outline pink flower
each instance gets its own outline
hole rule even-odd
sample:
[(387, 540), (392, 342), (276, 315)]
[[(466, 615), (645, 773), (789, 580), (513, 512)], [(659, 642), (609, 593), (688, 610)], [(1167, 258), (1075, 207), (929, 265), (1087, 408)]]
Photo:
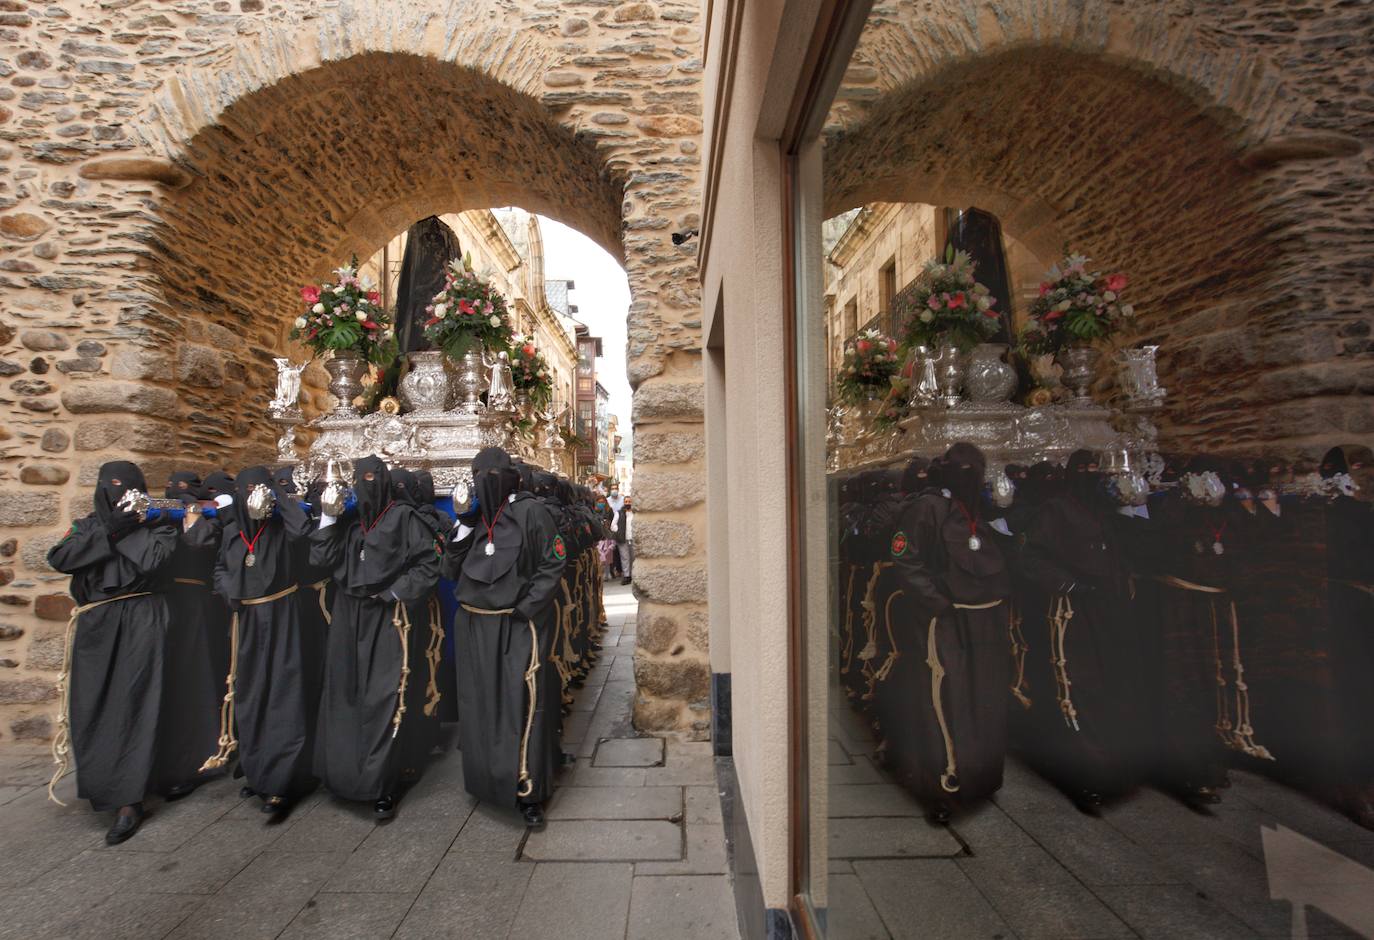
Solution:
[(463, 299), (458, 302), (458, 307), (461, 313), (468, 315), (472, 315), (476, 312), (473, 305), (470, 301)]
[(1120, 273), (1109, 275), (1106, 279), (1106, 289), (1115, 292), (1119, 292), (1127, 286), (1128, 280), (1126, 276)]
[(374, 305), (380, 303), (380, 293), (375, 290), (367, 292), (367, 300)]
[(301, 296), (305, 304), (312, 305), (318, 302), (320, 297), (318, 288), (311, 286), (305, 286), (300, 289)]
[(967, 304), (964, 292), (960, 291), (954, 293), (950, 298), (948, 302), (948, 308), (952, 310), (966, 308)]
[(942, 302), (939, 296), (932, 294), (928, 300), (928, 306), (933, 310), (939, 310), (942, 306)]
[(859, 353), (864, 354), (868, 353), (871, 348), (871, 344), (866, 340), (859, 340), (856, 344), (856, 348)]
[(1039, 286), (1039, 296), (1043, 297), (1052, 289), (1052, 285), (1048, 282), (1042, 282)]

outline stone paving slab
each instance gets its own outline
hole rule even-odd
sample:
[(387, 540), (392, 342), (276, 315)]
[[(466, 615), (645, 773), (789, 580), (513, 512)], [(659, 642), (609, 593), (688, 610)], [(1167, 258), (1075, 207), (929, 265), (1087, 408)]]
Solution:
[(513, 923), (535, 865), (487, 857), (450, 854), (441, 862), (395, 933), (396, 940), (432, 940), (439, 937), (484, 938), (505, 938)]
[(544, 831), (531, 833), (524, 846), (522, 856), (533, 861), (631, 861), (680, 860), (683, 852), (683, 834), (679, 824), (662, 821), (550, 821)]
[(680, 819), (684, 813), (683, 795), (679, 789), (656, 787), (587, 787), (583, 788), (565, 788), (558, 791), (548, 807), (547, 818), (553, 820)]
[(831, 857), (852, 859), (878, 858), (952, 857), (962, 852), (963, 848), (946, 827), (931, 825), (922, 818), (879, 818), (829, 819), (829, 853)]
[(665, 861), (641, 862), (636, 865), (636, 875), (676, 875), (729, 874), (728, 859), (723, 830), (719, 824), (701, 823), (686, 825), (685, 832), (686, 856), (682, 861)]
[(829, 814), (831, 818), (852, 817), (916, 816), (924, 815), (922, 809), (908, 790), (895, 784), (882, 783), (857, 785), (832, 785), (829, 789)]
[(414, 894), (374, 893), (337, 893), (321, 892), (309, 901), (280, 936), (280, 940), (371, 940), (382, 937), (390, 937), (410, 910), (414, 899)]
[(645, 768), (601, 767), (593, 766), (589, 758), (578, 758), (575, 765), (566, 769), (559, 783), (560, 787), (641, 787), (645, 785)]
[(514, 938), (558, 938), (562, 940), (600, 940), (623, 937), (630, 903), (633, 868), (629, 864), (543, 863), (536, 866), (510, 934)]
[(1113, 910), (1118, 911), (1144, 940), (1237, 940), (1255, 937), (1254, 932), (1191, 886), (1181, 885), (1134, 885), (1096, 888), (1097, 893)]
[(120, 893), (107, 898), (78, 917), (71, 918), (59, 926), (54, 934), (61, 936), (66, 940), (143, 940), (150, 937), (164, 937), (189, 918), (206, 902), (202, 897), (168, 894)]
[(877, 911), (851, 866), (846, 863), (844, 870), (838, 872), (832, 869), (828, 886), (829, 906), (827, 910), (827, 929), (826, 940), (887, 940), (890, 935)]
[(689, 786), (684, 789), (686, 809), (685, 820), (688, 824), (699, 823), (722, 823), (721, 793), (715, 786)]
[(728, 882), (718, 877), (684, 876), (638, 877), (634, 880), (626, 940), (733, 940), (738, 936), (734, 900)]
[(600, 740), (597, 745), (593, 765), (597, 767), (640, 767), (644, 768), (661, 766), (664, 761), (664, 741), (659, 738), (640, 738)]
[(171, 936), (174, 940), (239, 940), (246, 937), (275, 936), (295, 918), (345, 859), (342, 853), (284, 853), (261, 855), (184, 921)]
[(1012, 930), (953, 861), (945, 859), (858, 861), (853, 866), (865, 891), (895, 940), (970, 940), (974, 938), (1014, 937)]
[(1055, 863), (1053, 858), (1040, 847), (1032, 845), (980, 851), (976, 856), (959, 858), (956, 863), (1022, 940), (1067, 940), (1071, 938), (1091, 938), (1105, 940), (1134, 937), (1134, 932), (1079, 881)]

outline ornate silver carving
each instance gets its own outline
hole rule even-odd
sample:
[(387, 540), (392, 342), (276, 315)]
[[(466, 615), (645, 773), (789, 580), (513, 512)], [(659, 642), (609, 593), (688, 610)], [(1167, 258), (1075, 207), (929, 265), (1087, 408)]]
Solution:
[(935, 367), (939, 402), (948, 408), (954, 408), (960, 401), (960, 395), (965, 380), (966, 356), (952, 343), (943, 343), (940, 347)]
[(362, 391), (361, 379), (367, 370), (367, 365), (356, 353), (335, 351), (330, 359), (324, 361), (324, 366), (330, 377), (328, 388), (335, 399), (335, 406), (331, 415), (343, 418), (357, 417), (359, 413), (352, 402)]
[(1075, 398), (1081, 400), (1090, 400), (1090, 388), (1094, 378), (1097, 360), (1099, 355), (1097, 348), (1084, 344), (1077, 344), (1066, 347), (1059, 352), (1059, 362), (1063, 369), (1062, 381), (1072, 392)]
[(912, 348), (912, 371), (911, 394), (909, 398), (909, 406), (915, 408), (924, 407), (934, 404), (939, 393), (939, 388), (936, 371), (936, 353), (931, 347), (920, 345)]
[(1002, 359), (1008, 348), (1005, 344), (984, 343), (974, 347), (966, 370), (965, 385), (969, 398), (975, 402), (1003, 402), (1009, 399), (1017, 384), (1016, 370)]
[(1159, 385), (1157, 372), (1156, 357), (1158, 346), (1147, 345), (1145, 346), (1121, 349), (1119, 353), (1120, 372), (1119, 377), (1120, 386), (1128, 401), (1134, 404), (1155, 405), (1161, 404), (1167, 392)]
[(274, 419), (292, 418), (303, 419), (299, 403), (301, 388), (301, 374), (309, 362), (294, 363), (288, 358), (273, 358), (278, 372), (274, 398), (269, 404), (269, 416)]
[(478, 348), (472, 348), (465, 353), (459, 362), (454, 365), (457, 372), (456, 387), (458, 394), (457, 411), (471, 415), (475, 415), (486, 409), (479, 397), (486, 388), (486, 379), (483, 370), (484, 351)]
[(408, 354), (409, 370), (400, 383), (398, 391), (401, 399), (409, 412), (421, 414), (432, 414), (441, 413), (447, 408), (450, 393), (448, 372), (445, 367), (443, 353), (436, 351), (422, 351)]

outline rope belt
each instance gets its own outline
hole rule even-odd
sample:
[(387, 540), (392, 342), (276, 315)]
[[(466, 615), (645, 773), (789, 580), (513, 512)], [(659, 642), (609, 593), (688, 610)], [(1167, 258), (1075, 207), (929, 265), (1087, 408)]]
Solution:
[[(231, 619), (231, 641), (229, 674), (226, 679), (226, 693), (222, 701), (220, 731), (217, 751), (205, 761), (200, 769), (201, 773), (223, 767), (237, 748), (238, 743), (234, 733), (235, 688), (239, 649), (239, 632), (240, 610), (235, 610)], [(299, 589), (297, 584), (271, 595), (257, 598), (247, 598), (239, 600), (240, 606), (257, 606), (269, 603), (294, 594)]]
[(566, 579), (559, 582), (565, 598), (562, 610), (563, 657), (566, 664), (571, 665), (578, 662), (578, 656), (572, 644), (573, 619), (577, 611), (571, 591)]
[(859, 566), (850, 564), (844, 603), (845, 609), (845, 619), (842, 630), (842, 638), (843, 648), (841, 652), (842, 666), (840, 670), (841, 674), (847, 674), (852, 663), (853, 644), (854, 640), (853, 615), (853, 607), (852, 602), (854, 582)]
[[(952, 738), (944, 712), (941, 690), (946, 672), (939, 659), (936, 638), (936, 629), (939, 619), (938, 615), (931, 618), (928, 628), (927, 663), (931, 671), (931, 688), (932, 700), (937, 720), (943, 739), (946, 758), (946, 767), (940, 778), (941, 788), (950, 793), (958, 792), (957, 762)], [(992, 609), (1003, 603), (1001, 599), (980, 604), (952, 604), (953, 609), (976, 610)]]
[(425, 653), (429, 668), (429, 680), (426, 690), (427, 699), (423, 709), (426, 716), (433, 717), (442, 698), (437, 683), (438, 670), (442, 657), (443, 643), (446, 635), (442, 625), (442, 614), (437, 596), (431, 596), (428, 607), (430, 618), (430, 641)]
[(325, 589), (332, 579), (326, 578), (308, 586), (310, 589), (316, 591), (321, 614), (327, 625), (332, 625), (332, 615), (328, 608)]
[(866, 642), (857, 657), (866, 664), (877, 656), (876, 639), (876, 624), (877, 618), (876, 587), (883, 571), (892, 566), (892, 562), (876, 562), (866, 587), (865, 596), (861, 603)]
[(58, 719), (58, 729), (53, 741), (51, 752), (57, 767), (48, 785), (48, 798), (62, 807), (67, 805), (55, 796), (54, 788), (69, 767), (71, 730), (70, 725), (70, 692), (69, 683), (73, 642), (77, 620), (82, 613), (119, 601), (140, 597), (152, 596), (152, 592), (145, 591), (126, 594), (73, 607), (64, 636), (64, 653), (62, 670), (57, 681), (57, 691), (60, 704)]
[(392, 722), (393, 729), (392, 734), (393, 740), (398, 735), (406, 708), (405, 698), (410, 670), (409, 661), (409, 637), (411, 626), (405, 602), (397, 600), (392, 621), (397, 631), (401, 648), (401, 660), (400, 675), (397, 693), (397, 706)]
[(1011, 689), (1012, 696), (1027, 710), (1032, 706), (1032, 700), (1024, 693), (1028, 686), (1025, 677), (1025, 658), (1029, 648), (1022, 631), (1022, 618), (1018, 609), (1014, 606), (1010, 609), (1009, 624), (1009, 633), (1011, 644), (1011, 651), (1016, 667), (1016, 677)]
[(1076, 709), (1071, 700), (1071, 683), (1067, 671), (1066, 633), (1074, 612), (1069, 594), (1063, 593), (1053, 597), (1047, 616), (1051, 652), (1050, 659), (1055, 677), (1058, 703), (1066, 725), (1076, 731), (1080, 730)]
[(561, 686), (565, 691), (570, 679), (570, 674), (564, 658), (564, 654), (560, 652), (560, 639), (563, 633), (563, 625), (564, 619), (562, 602), (556, 596), (553, 601), (555, 632), (551, 649), (550, 658), (559, 674)]
[[(538, 640), (535, 626), (532, 620), (527, 622), (531, 643), (530, 660), (524, 675), (528, 696), (525, 724), (521, 739), (519, 754), (519, 771), (517, 783), (517, 796), (521, 798), (529, 796), (533, 791), (533, 781), (528, 772), (528, 745), (537, 699), (537, 689), (536, 676), (540, 666), (538, 654)], [(507, 615), (514, 612), (514, 608), (508, 608), (492, 610), (474, 607), (465, 603), (459, 603), (462, 608), (471, 613), (490, 615)]]
[[(1254, 739), (1255, 732), (1251, 722), (1251, 704), (1240, 653), (1240, 632), (1237, 608), (1234, 600), (1228, 600), (1231, 640), (1231, 664), (1234, 675), (1235, 718), (1232, 722), (1221, 648), (1221, 634), (1215, 602), (1209, 603), (1213, 635), (1217, 693), (1217, 714), (1216, 731), (1226, 746), (1258, 759), (1277, 760), (1270, 751)], [(1181, 590), (1208, 594), (1217, 599), (1228, 593), (1225, 589), (1191, 582), (1170, 576), (1157, 578), (1161, 583)]]
[(189, 578), (173, 578), (175, 584), (194, 586), (205, 587), (209, 586), (204, 580)]
[(465, 603), (460, 603), (460, 607), (468, 612), (483, 615), (508, 615), (514, 613), (514, 608), (492, 609), (479, 608)]
[(892, 593), (885, 604), (884, 615), (885, 628), (889, 643), (889, 652), (881, 667), (873, 673), (870, 679), (868, 691), (864, 698), (870, 699), (877, 683), (885, 681), (900, 655), (900, 651), (895, 640), (892, 628), (891, 615), (892, 604), (905, 593), (899, 589)]
[(1361, 582), (1337, 579), (1328, 579), (1328, 585), (1339, 585), (1361, 591), (1374, 597), (1374, 584), (1370, 584)]

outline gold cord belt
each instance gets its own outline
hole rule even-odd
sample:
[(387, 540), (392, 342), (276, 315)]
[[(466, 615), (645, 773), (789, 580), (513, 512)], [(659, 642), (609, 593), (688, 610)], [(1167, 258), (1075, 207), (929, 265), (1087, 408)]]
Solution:
[(332, 616), (327, 606), (325, 590), (332, 578), (326, 578), (309, 585), (309, 588), (317, 592), (318, 602), (322, 616), (327, 625), (332, 625)]
[[(1260, 759), (1272, 760), (1276, 759), (1268, 749), (1255, 740), (1255, 732), (1251, 722), (1251, 705), (1240, 652), (1240, 629), (1236, 604), (1233, 599), (1228, 601), (1231, 639), (1231, 664), (1234, 675), (1235, 718), (1233, 722), (1226, 690), (1227, 684), (1222, 658), (1222, 630), (1219, 624), (1215, 604), (1209, 603), (1214, 644), (1214, 658), (1216, 674), (1217, 721), (1215, 727), (1218, 735), (1227, 747)], [(1217, 595), (1227, 595), (1227, 591), (1222, 588), (1198, 584), (1170, 576), (1163, 576), (1157, 579), (1162, 583), (1182, 590)]]
[(1051, 600), (1052, 605), (1046, 616), (1050, 634), (1050, 659), (1056, 683), (1058, 703), (1066, 725), (1076, 732), (1081, 731), (1076, 710), (1071, 698), (1071, 683), (1067, 669), (1067, 657), (1066, 638), (1068, 627), (1074, 615), (1069, 593), (1060, 593)]
[(205, 580), (188, 578), (174, 578), (174, 583), (177, 584), (204, 587), (208, 586)]
[(460, 603), (460, 606), (465, 610), (471, 613), (483, 615), (508, 615), (514, 613), (514, 608), (492, 609), (479, 608), (465, 603)]
[[(220, 731), (217, 751), (205, 761), (200, 769), (201, 773), (223, 767), (237, 748), (238, 743), (234, 733), (235, 687), (239, 649), (239, 629), (240, 611), (235, 610), (231, 618), (231, 658), (229, 672), (226, 678), (226, 693), (222, 701)], [(299, 589), (297, 584), (270, 595), (256, 598), (244, 598), (239, 601), (240, 606), (259, 606), (294, 594)]]
[(426, 651), (426, 658), (429, 668), (429, 680), (426, 690), (426, 702), (423, 709), (425, 715), (433, 717), (442, 697), (437, 684), (437, 677), (442, 657), (443, 643), (446, 635), (442, 625), (442, 618), (440, 604), (437, 596), (431, 596), (428, 605), (430, 621), (430, 641)]
[[(943, 738), (946, 757), (946, 767), (940, 778), (941, 788), (950, 793), (958, 792), (960, 786), (957, 777), (957, 764), (953, 741), (944, 712), (941, 690), (946, 672), (939, 659), (936, 641), (936, 628), (939, 619), (938, 615), (931, 618), (928, 627), (927, 663), (931, 671), (931, 694), (938, 724)], [(976, 610), (992, 609), (1004, 603), (1000, 599), (980, 604), (952, 604), (953, 609)]]
[(48, 798), (62, 807), (68, 805), (56, 798), (54, 791), (55, 786), (68, 769), (70, 754), (70, 693), (69, 684), (72, 648), (76, 623), (82, 613), (119, 601), (140, 597), (152, 596), (152, 592), (143, 591), (126, 594), (89, 603), (75, 607), (71, 612), (64, 636), (64, 653), (62, 670), (57, 681), (57, 692), (60, 703), (58, 719), (58, 729), (53, 741), (51, 752), (57, 767), (48, 785)]
[(409, 668), (409, 637), (411, 626), (407, 609), (405, 603), (397, 599), (392, 621), (397, 631), (401, 649), (401, 660), (400, 675), (397, 693), (397, 704), (392, 723), (392, 739), (397, 738), (406, 709), (405, 696), (408, 685)]

